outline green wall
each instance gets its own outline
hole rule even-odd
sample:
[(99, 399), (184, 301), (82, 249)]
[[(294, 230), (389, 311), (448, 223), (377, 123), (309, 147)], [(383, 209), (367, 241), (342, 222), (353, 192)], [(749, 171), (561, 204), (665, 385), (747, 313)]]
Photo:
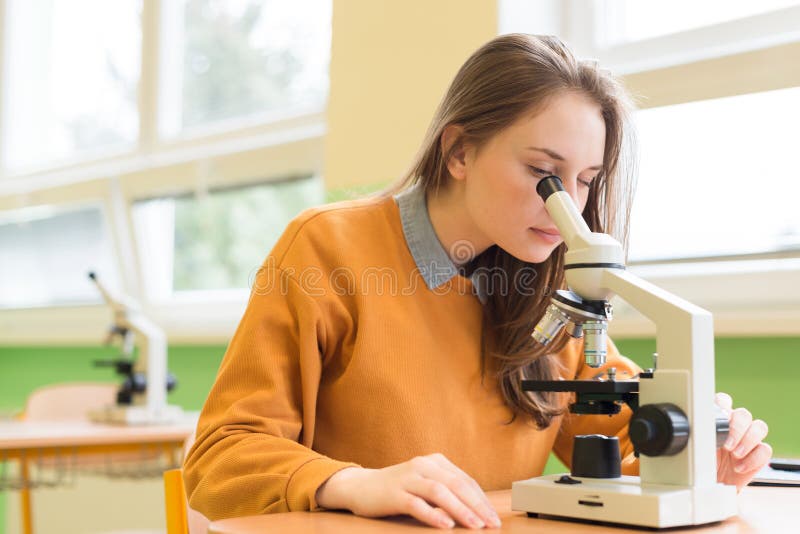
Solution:
[[(716, 340), (716, 383), (718, 391), (724, 391), (732, 395), (735, 406), (745, 406), (758, 418), (765, 419), (771, 430), (767, 440), (773, 446), (776, 456), (800, 456), (800, 430), (797, 414), (791, 408), (797, 400), (791, 396), (800, 387), (800, 337), (778, 338), (721, 338)], [(102, 347), (0, 347), (0, 413), (7, 416), (22, 410), (26, 396), (37, 387), (55, 382), (116, 380), (111, 370), (92, 366), (93, 360), (114, 357), (116, 350)], [(212, 384), (225, 350), (225, 346), (170, 346), (169, 351), (169, 368), (178, 378), (179, 386), (169, 397), (170, 402), (191, 410), (199, 410)], [(652, 339), (636, 340), (615, 340), (621, 352), (644, 367), (650, 366), (656, 342)], [(558, 461), (551, 458), (546, 471), (555, 472), (563, 470)], [(4, 497), (0, 493), (0, 525), (4, 524)]]

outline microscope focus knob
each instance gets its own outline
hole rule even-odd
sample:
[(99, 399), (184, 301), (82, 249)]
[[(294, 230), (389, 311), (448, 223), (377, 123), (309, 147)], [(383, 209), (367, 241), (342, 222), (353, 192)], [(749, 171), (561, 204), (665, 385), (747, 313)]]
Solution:
[(634, 414), (629, 424), (629, 435), (634, 446), (636, 452), (652, 457), (661, 456), (669, 456), (677, 454), (683, 450), (688, 442), (690, 428), (688, 418), (684, 412), (677, 406), (671, 403), (660, 403), (641, 406)]

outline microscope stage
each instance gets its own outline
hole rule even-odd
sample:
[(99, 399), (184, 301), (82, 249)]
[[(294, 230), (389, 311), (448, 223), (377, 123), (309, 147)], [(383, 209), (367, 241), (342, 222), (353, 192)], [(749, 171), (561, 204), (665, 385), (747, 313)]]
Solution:
[(611, 479), (600, 479), (573, 477), (579, 484), (557, 483), (563, 475), (559, 474), (539, 477), (512, 483), (512, 509), (542, 515), (660, 528), (702, 524), (720, 521), (736, 515), (736, 487), (719, 484), (694, 490), (689, 487), (662, 485), (640, 485), (640, 477), (624, 476)]

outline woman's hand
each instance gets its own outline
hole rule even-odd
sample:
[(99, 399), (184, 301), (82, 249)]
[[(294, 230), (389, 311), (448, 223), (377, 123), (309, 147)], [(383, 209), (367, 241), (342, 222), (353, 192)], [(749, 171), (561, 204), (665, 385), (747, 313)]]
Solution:
[(400, 514), (408, 514), (428, 525), (441, 528), (453, 528), (457, 522), (469, 528), (500, 527), (500, 520), (483, 491), (475, 481), (441, 454), (433, 454), (381, 469), (347, 468), (335, 473), (317, 490), (316, 499), (319, 506), (331, 509), (347, 509), (358, 515), (366, 517), (377, 517)]
[(767, 424), (761, 420), (753, 420), (752, 415), (749, 411), (743, 408), (732, 409), (732, 398), (726, 393), (717, 393), (716, 402), (730, 417), (730, 427), (728, 439), (723, 446), (717, 450), (717, 477), (719, 482), (736, 486), (738, 491), (748, 484), (759, 470), (768, 463), (772, 455), (772, 447), (763, 441), (768, 432)]

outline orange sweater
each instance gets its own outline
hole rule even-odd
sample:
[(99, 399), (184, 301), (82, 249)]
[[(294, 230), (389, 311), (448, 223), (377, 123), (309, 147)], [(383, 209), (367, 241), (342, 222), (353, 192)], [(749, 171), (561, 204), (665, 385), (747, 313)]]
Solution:
[[(305, 211), (290, 224), (256, 276), (249, 304), (224, 358), (198, 423), (197, 439), (186, 460), (183, 472), (191, 506), (212, 519), (263, 513), (316, 509), (315, 492), (334, 472), (351, 465), (377, 468), (406, 461), (417, 455), (441, 452), (479, 482), (486, 491), (510, 487), (511, 482), (540, 475), (551, 450), (569, 466), (574, 434), (597, 433), (620, 436), (625, 472), (634, 475), (638, 469), (627, 434), (628, 408), (616, 416), (563, 416), (542, 432), (522, 417), (506, 425), (511, 416), (495, 383), (480, 377), (481, 303), (473, 293), (471, 280), (459, 275), (432, 291), (425, 285), (407, 246), (396, 201), (388, 197), (344, 202)], [(589, 378), (599, 371), (584, 366), (578, 341), (561, 352), (566, 377)], [(609, 343), (609, 364), (634, 374), (640, 370)]]

